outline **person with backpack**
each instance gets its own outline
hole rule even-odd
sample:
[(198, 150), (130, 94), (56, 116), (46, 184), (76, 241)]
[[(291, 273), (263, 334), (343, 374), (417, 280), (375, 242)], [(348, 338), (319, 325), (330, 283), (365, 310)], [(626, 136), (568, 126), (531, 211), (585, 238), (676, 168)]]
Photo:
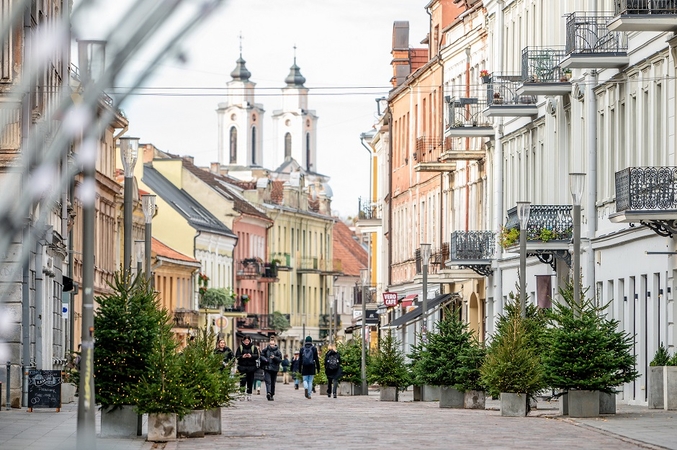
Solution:
[(266, 396), (268, 401), (273, 401), (274, 399), (277, 376), (282, 360), (282, 355), (276, 343), (275, 337), (271, 336), (267, 347), (262, 352), (261, 357), (265, 373), (264, 374), (264, 379), (267, 393)]
[(289, 378), (290, 362), (287, 354), (285, 354), (281, 363), (282, 370), (283, 376), (283, 384), (289, 384)]
[(307, 399), (311, 399), (313, 384), (313, 380), (316, 373), (320, 371), (320, 363), (318, 353), (316, 347), (313, 346), (313, 341), (311, 336), (307, 336), (305, 339), (305, 344), (302, 348), (300, 354), (300, 363), (301, 373), (303, 380), (303, 385), (305, 392), (305, 396)]
[(291, 370), (292, 376), (294, 380), (295, 390), (299, 390), (299, 385), (300, 363), (300, 353), (297, 349), (293, 354), (293, 358), (291, 362)]
[(335, 345), (330, 344), (324, 358), (325, 368), (325, 372), (327, 379), (327, 395), (330, 399), (333, 391), (333, 397), (337, 399), (337, 390), (339, 379), (341, 375), (341, 363), (340, 356), (336, 349)]
[(237, 370), (241, 375), (240, 386), (242, 390), (246, 386), (246, 399), (250, 402), (253, 386), (255, 373), (260, 365), (260, 352), (257, 346), (252, 344), (251, 338), (248, 336), (244, 336), (241, 341), (241, 345), (237, 348), (235, 356), (237, 360)]

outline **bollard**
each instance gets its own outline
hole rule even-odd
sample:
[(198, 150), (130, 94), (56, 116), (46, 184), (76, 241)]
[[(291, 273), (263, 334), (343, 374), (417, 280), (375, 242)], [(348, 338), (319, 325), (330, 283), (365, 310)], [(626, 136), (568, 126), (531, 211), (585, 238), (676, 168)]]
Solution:
[(11, 408), (10, 392), (11, 370), (11, 362), (7, 360), (6, 367), (6, 410), (10, 410)]

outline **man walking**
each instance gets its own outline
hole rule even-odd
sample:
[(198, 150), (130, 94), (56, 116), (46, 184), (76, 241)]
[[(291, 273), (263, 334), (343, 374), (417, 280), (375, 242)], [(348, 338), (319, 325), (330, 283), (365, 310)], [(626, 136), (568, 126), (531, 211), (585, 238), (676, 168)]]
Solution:
[(289, 378), (290, 362), (287, 354), (285, 354), (281, 363), (282, 370), (283, 376), (283, 384), (289, 384)]
[(328, 388), (326, 396), (331, 397), (333, 391), (333, 397), (337, 399), (337, 390), (339, 378), (341, 377), (341, 361), (339, 353), (336, 350), (336, 345), (330, 344), (324, 358), (325, 368), (325, 374), (327, 378), (327, 384)]
[(241, 376), (240, 385), (241, 389), (246, 386), (246, 399), (251, 402), (251, 397), (255, 373), (260, 363), (260, 353), (258, 347), (252, 344), (251, 338), (249, 336), (245, 336), (241, 341), (241, 345), (237, 348), (235, 356), (237, 360), (237, 369)]
[(295, 390), (299, 390), (299, 375), (301, 370), (300, 367), (299, 351), (294, 351), (293, 358), (291, 362), (291, 370), (292, 376), (294, 380)]
[(281, 353), (276, 343), (275, 337), (271, 336), (268, 345), (262, 352), (262, 361), (264, 364), (264, 370), (265, 372), (264, 377), (267, 395), (267, 400), (272, 401), (274, 400), (276, 380), (282, 359)]
[(313, 380), (316, 373), (320, 371), (320, 363), (317, 350), (313, 345), (312, 337), (308, 335), (305, 339), (305, 344), (300, 353), (300, 360), (301, 374), (303, 378), (303, 384), (305, 391), (305, 396), (307, 399), (311, 399), (313, 384)]

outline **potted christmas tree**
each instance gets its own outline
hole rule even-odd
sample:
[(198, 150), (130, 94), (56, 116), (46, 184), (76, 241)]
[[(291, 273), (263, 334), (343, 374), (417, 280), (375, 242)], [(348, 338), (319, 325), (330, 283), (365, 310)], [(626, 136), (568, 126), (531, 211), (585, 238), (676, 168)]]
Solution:
[(677, 409), (677, 355), (671, 357), (662, 342), (650, 363), (648, 385), (649, 390), (648, 395), (648, 405), (649, 409), (659, 409), (672, 410)]
[(159, 316), (159, 330), (152, 342), (152, 351), (147, 362), (146, 371), (132, 391), (135, 401), (136, 409), (139, 414), (148, 414), (148, 430), (147, 441), (164, 442), (177, 438), (177, 422), (191, 409), (194, 393), (187, 387), (182, 375), (181, 357), (177, 352), (178, 344), (171, 331), (172, 325), (169, 314), (166, 310), (161, 310)]
[(398, 401), (398, 392), (407, 388), (411, 382), (411, 377), (407, 368), (404, 357), (400, 349), (398, 341), (392, 337), (390, 331), (380, 342), (379, 348), (375, 355), (371, 358), (369, 368), (369, 379), (370, 383), (377, 383), (380, 387), (380, 401)]
[[(340, 383), (340, 391), (341, 395), (367, 395), (367, 392), (362, 393), (361, 384), (362, 386), (361, 367), (361, 341), (358, 339), (352, 339), (346, 342), (338, 343), (337, 350), (341, 356), (341, 365), (342, 375)], [(367, 368), (369, 363), (369, 352), (367, 352)]]
[(484, 362), (486, 355), (486, 351), (483, 344), (473, 337), (469, 345), (462, 347), (457, 356), (459, 365), (456, 371), (457, 383), (453, 386), (458, 390), (464, 392), (464, 402), (463, 407), (467, 409), (485, 409), (486, 401), (485, 388), (481, 380), (481, 368)]
[(326, 350), (325, 348), (319, 349), (318, 347), (318, 355), (320, 363), (320, 370), (315, 376), (313, 381), (315, 385), (319, 386), (319, 392), (321, 396), (327, 395), (328, 387), (328, 382), (325, 371), (324, 353)]
[(156, 296), (144, 276), (132, 276), (128, 273), (117, 272), (110, 286), (113, 292), (97, 298), (98, 307), (94, 317), (94, 328), (96, 332), (96, 344), (94, 350), (95, 385), (96, 401), (101, 407), (101, 437), (127, 437), (136, 436), (140, 419), (133, 408), (136, 402), (130, 392), (146, 371), (148, 361), (159, 326), (158, 322), (159, 314), (157, 309)]
[[(554, 303), (548, 317), (550, 326), (546, 328), (545, 335), (548, 351), (544, 353), (545, 380), (549, 386), (567, 393), (566, 403), (569, 409), (561, 411), (573, 417), (594, 417), (600, 414), (600, 393), (611, 394), (614, 401), (617, 387), (635, 379), (638, 375), (635, 369), (635, 356), (630, 352), (634, 340), (629, 334), (618, 329), (618, 321), (607, 318), (604, 312), (606, 306), (598, 307), (593, 299), (587, 299), (582, 291), (580, 305), (575, 303), (573, 296), (573, 286), (569, 285), (566, 289), (560, 289), (562, 302)], [(615, 413), (615, 401), (609, 409), (602, 411), (605, 413)]]

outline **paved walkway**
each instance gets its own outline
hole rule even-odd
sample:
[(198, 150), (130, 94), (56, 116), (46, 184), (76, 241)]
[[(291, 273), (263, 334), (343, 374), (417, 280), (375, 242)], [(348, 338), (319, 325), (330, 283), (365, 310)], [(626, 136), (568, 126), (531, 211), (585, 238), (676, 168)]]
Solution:
[[(234, 449), (269, 448), (279, 449), (332, 448), (369, 449), (377, 448), (488, 449), (540, 449), (544, 448), (599, 449), (677, 449), (677, 411), (649, 410), (643, 407), (618, 405), (618, 414), (594, 419), (572, 419), (558, 416), (557, 403), (539, 402), (539, 408), (525, 418), (501, 418), (497, 401), (489, 401), (485, 411), (439, 409), (438, 403), (411, 402), (411, 392), (405, 392), (398, 403), (379, 402), (377, 391), (372, 391), (369, 396), (329, 398), (315, 394), (311, 400), (305, 399), (301, 390), (295, 391), (292, 385), (280, 385), (274, 402), (267, 401), (265, 395), (254, 395), (252, 402), (238, 402), (231, 408), (223, 409), (223, 435), (196, 439), (185, 439), (165, 444), (148, 443), (143, 439), (97, 439), (97, 450), (149, 450), (153, 449), (176, 450), (225, 448)], [(24, 410), (0, 411), (0, 448), (47, 450), (75, 448), (77, 404), (67, 404), (59, 414), (52, 410), (39, 410), (29, 413)], [(97, 434), (99, 421), (97, 414)]]

